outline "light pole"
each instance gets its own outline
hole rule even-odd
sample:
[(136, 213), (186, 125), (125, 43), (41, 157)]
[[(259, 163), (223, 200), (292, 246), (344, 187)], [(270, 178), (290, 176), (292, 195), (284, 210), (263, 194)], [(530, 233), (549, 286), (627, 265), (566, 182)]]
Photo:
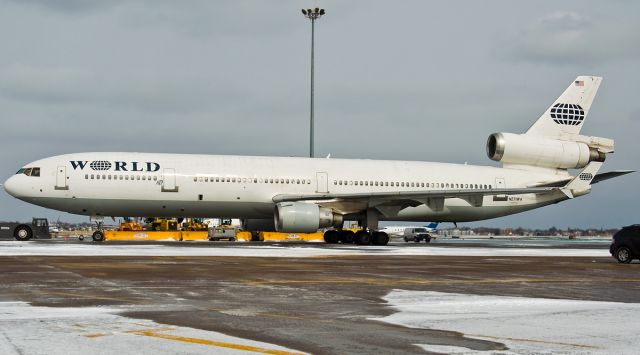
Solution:
[(311, 20), (311, 83), (310, 106), (310, 152), (309, 154), (310, 158), (314, 158), (314, 29), (315, 21), (325, 14), (325, 10), (316, 7), (315, 9), (302, 9), (302, 12), (305, 17)]

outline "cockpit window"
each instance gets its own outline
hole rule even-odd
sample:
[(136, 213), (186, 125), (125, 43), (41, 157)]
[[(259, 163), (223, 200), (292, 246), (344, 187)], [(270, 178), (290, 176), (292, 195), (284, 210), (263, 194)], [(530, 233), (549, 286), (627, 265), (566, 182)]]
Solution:
[(40, 168), (38, 167), (34, 168), (23, 168), (19, 170), (16, 174), (24, 174), (28, 176), (35, 177), (39, 177), (40, 175)]

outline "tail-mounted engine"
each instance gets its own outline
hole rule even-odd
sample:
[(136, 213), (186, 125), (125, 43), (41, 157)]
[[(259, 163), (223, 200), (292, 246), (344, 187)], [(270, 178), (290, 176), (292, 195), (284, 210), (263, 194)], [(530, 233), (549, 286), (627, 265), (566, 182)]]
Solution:
[(604, 162), (607, 153), (613, 153), (614, 141), (606, 138), (579, 136), (574, 136), (569, 140), (556, 139), (538, 136), (513, 134), (509, 133), (495, 133), (489, 136), (486, 148), (488, 157), (495, 161), (499, 161), (505, 164), (535, 166), (560, 169), (577, 169), (585, 167), (591, 161)]

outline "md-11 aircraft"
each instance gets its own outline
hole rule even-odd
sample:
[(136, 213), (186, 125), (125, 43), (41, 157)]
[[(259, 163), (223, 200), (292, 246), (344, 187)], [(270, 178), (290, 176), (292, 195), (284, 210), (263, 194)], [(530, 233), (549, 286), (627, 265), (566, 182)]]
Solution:
[[(476, 221), (519, 213), (588, 194), (594, 183), (631, 172), (626, 170), (598, 174), (607, 154), (614, 152), (614, 140), (580, 135), (580, 131), (602, 79), (594, 76), (579, 76), (524, 134), (496, 133), (489, 135), (486, 147), (489, 158), (502, 163), (502, 167), (479, 166), (428, 162), (349, 159), (103, 152), (69, 154), (50, 157), (27, 164), (5, 182), (4, 187), (9, 194), (28, 203), (71, 213), (90, 216), (99, 223), (94, 236), (96, 240), (101, 240), (101, 221), (104, 216), (202, 217), (241, 218), (247, 221), (267, 222), (267, 228), (285, 232), (311, 232), (327, 228), (324, 237), (329, 244), (348, 239), (360, 244), (386, 245), (390, 237), (378, 228), (378, 221), (451, 222)], [(354, 236), (341, 229), (345, 220), (358, 220), (364, 228)], [(569, 173), (569, 169), (582, 169), (574, 176)]]

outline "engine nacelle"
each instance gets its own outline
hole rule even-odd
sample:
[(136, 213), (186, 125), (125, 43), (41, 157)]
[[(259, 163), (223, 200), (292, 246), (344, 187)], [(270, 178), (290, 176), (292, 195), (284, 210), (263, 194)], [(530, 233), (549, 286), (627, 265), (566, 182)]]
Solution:
[(277, 232), (315, 232), (319, 229), (333, 226), (340, 227), (343, 223), (343, 216), (334, 212), (329, 208), (322, 208), (315, 204), (310, 203), (292, 202), (281, 202), (276, 205), (274, 216), (274, 220)]
[(486, 147), (488, 157), (493, 160), (507, 164), (528, 165), (543, 167), (562, 169), (577, 169), (585, 167), (589, 162), (594, 161), (604, 162), (606, 154), (582, 142), (568, 141), (554, 139), (535, 136), (521, 135), (509, 133), (495, 133), (489, 136)]

